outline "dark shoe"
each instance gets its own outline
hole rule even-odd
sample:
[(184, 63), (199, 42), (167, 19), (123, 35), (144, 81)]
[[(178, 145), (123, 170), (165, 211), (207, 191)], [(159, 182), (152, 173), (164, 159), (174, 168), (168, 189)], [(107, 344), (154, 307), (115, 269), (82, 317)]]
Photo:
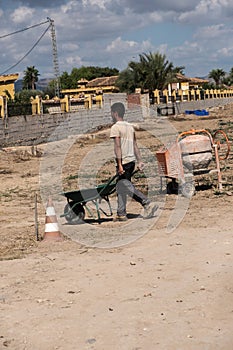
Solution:
[(115, 222), (119, 221), (120, 223), (120, 221), (123, 222), (128, 221), (128, 219), (126, 215), (121, 216), (117, 215), (116, 216), (113, 220)]
[(158, 207), (156, 203), (154, 202), (149, 203), (148, 205), (144, 206), (144, 213), (143, 218), (146, 219), (152, 218), (157, 210), (158, 210)]

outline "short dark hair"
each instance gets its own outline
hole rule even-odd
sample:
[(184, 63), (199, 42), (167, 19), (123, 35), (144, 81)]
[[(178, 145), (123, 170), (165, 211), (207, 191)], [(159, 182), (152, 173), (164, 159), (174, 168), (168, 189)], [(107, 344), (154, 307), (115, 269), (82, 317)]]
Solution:
[(111, 107), (111, 111), (113, 112), (117, 112), (119, 117), (123, 118), (123, 117), (125, 113), (125, 108), (124, 104), (120, 102), (118, 102), (114, 103)]

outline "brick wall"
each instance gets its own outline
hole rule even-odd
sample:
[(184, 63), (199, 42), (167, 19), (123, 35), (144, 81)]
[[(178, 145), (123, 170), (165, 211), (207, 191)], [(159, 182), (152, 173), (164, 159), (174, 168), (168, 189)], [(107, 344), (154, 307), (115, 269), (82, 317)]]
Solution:
[[(111, 104), (118, 101), (122, 101), (127, 106), (127, 99), (125, 94), (108, 94), (108, 97), (105, 94), (104, 107), (100, 109), (90, 110), (82, 110), (72, 113), (66, 113), (50, 114), (31, 116), (33, 115), (26, 116), (10, 117), (8, 120), (0, 119), (0, 147), (6, 147), (18, 145), (36, 145), (42, 143), (66, 138), (73, 135), (79, 135), (94, 131), (103, 126), (110, 125), (112, 122), (110, 112), (110, 108)], [(222, 106), (233, 102), (233, 98), (227, 98), (223, 99), (216, 99), (177, 103), (175, 105), (175, 109), (178, 114), (183, 113), (187, 110), (196, 109), (204, 109), (212, 107)], [(158, 105), (150, 108), (149, 113), (145, 113), (144, 108), (140, 106), (127, 110), (127, 120), (131, 122), (138, 122), (148, 118), (155, 118)]]
[[(127, 103), (126, 94), (110, 94), (104, 98), (105, 100), (104, 108), (91, 110), (81, 110), (77, 112), (38, 115), (32, 116), (33, 115), (23, 116), (11, 117), (6, 120), (0, 118), (0, 147), (6, 147), (20, 145), (36, 145), (41, 143), (63, 139), (73, 135), (79, 135), (97, 130), (101, 127), (112, 124), (110, 109), (111, 104), (118, 101), (122, 101), (125, 105)], [(143, 120), (141, 107), (133, 111), (127, 115), (126, 120), (131, 122)]]

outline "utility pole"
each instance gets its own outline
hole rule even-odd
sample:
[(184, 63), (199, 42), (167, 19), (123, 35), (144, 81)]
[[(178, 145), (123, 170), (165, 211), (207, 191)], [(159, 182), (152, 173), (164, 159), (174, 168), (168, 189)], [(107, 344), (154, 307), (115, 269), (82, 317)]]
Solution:
[(60, 97), (60, 75), (58, 59), (57, 45), (56, 41), (56, 37), (54, 21), (48, 17), (47, 18), (50, 23), (51, 31), (52, 44), (53, 54), (54, 76), (55, 74), (55, 96)]

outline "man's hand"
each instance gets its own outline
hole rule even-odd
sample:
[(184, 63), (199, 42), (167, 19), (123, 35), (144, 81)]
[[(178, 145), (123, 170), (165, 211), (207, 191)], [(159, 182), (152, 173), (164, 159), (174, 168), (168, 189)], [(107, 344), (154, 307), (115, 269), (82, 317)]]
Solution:
[(120, 165), (122, 164), (118, 165), (118, 173), (119, 175), (123, 175), (125, 171), (124, 170), (122, 165)]
[(137, 166), (137, 167), (140, 171), (144, 169), (144, 165), (145, 166), (143, 162), (139, 162)]

